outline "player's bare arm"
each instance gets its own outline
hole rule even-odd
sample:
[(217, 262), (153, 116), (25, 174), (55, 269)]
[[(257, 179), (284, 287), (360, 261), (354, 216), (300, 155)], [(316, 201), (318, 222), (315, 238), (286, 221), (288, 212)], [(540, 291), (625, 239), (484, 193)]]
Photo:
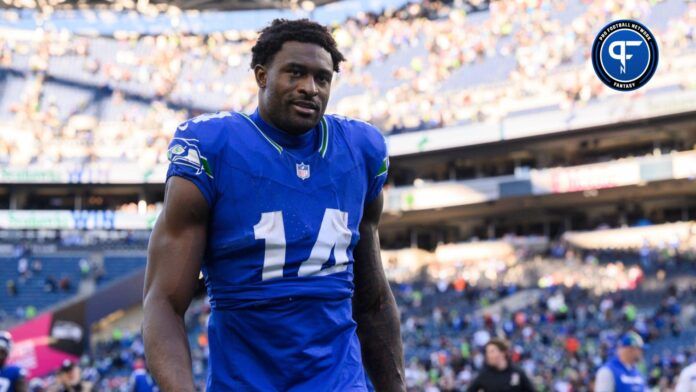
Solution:
[(354, 273), (355, 293), (353, 299), (353, 315), (358, 325), (357, 331), (361, 346), (364, 365), (377, 391), (405, 391), (403, 353), (398, 309), (383, 269), (380, 253), (378, 226), (383, 204), (383, 197), (381, 193), (375, 200), (366, 206), (359, 229), (360, 239), (354, 251), (355, 262)]
[(143, 334), (147, 359), (152, 374), (163, 391), (194, 391), (191, 367), (191, 358), (184, 323), (184, 315), (194, 295), (206, 241), (208, 214), (209, 207), (204, 197), (193, 183), (178, 177), (171, 177), (166, 185), (164, 207), (152, 232), (148, 249), (148, 257), (144, 293), (144, 311)]

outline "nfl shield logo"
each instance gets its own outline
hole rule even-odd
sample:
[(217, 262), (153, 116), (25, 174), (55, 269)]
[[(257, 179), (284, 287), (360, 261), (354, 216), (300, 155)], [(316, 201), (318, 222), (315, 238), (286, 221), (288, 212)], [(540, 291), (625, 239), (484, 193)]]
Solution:
[(310, 166), (303, 163), (299, 163), (297, 164), (296, 165), (296, 173), (299, 178), (303, 180), (304, 180), (310, 177)]

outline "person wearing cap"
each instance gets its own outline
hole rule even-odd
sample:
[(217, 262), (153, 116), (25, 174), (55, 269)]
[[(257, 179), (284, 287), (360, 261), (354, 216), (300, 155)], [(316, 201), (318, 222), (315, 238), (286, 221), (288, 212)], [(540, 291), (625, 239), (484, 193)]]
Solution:
[(6, 331), (0, 331), (0, 392), (26, 392), (28, 385), (26, 381), (26, 371), (20, 367), (15, 365), (10, 365), (6, 363), (11, 350), (12, 340), (11, 334)]
[(503, 339), (493, 338), (485, 344), (484, 348), (485, 352), (485, 367), (472, 382), (467, 389), (468, 392), (497, 392), (501, 391), (518, 392), (534, 392), (535, 388), (523, 370), (512, 365), (509, 360), (508, 355), (508, 345)]
[(90, 382), (82, 380), (81, 370), (79, 365), (68, 359), (63, 361), (63, 362), (57, 373), (56, 378), (57, 383), (47, 391), (52, 392), (91, 392), (93, 388), (92, 384)]
[(623, 335), (619, 341), (616, 355), (607, 361), (598, 371), (595, 380), (595, 392), (642, 392), (647, 391), (647, 388), (644, 376), (640, 373), (636, 366), (642, 357), (644, 344), (643, 339), (636, 333), (632, 331)]
[(677, 384), (675, 388), (675, 392), (696, 392), (696, 363), (693, 363), (682, 370), (679, 376)]

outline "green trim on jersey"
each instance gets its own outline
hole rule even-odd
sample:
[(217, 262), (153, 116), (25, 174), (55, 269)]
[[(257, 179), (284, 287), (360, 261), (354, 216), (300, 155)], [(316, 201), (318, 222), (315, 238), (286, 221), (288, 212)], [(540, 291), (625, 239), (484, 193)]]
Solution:
[(247, 119), (262, 136), (280, 153), (278, 154), (282, 153), (283, 148), (266, 135), (256, 124), (249, 116), (244, 113), (239, 112), (243, 117)]
[[(328, 149), (329, 133), (329, 128), (328, 123), (324, 117), (320, 120), (321, 126), (321, 141), (320, 146), (318, 151), (324, 158)], [(265, 134), (249, 116), (244, 113), (239, 112), (241, 115), (250, 122), (259, 133), (281, 154), (284, 148), (275, 142)]]
[(206, 158), (201, 156), (201, 161), (204, 172), (208, 175), (211, 179), (214, 178), (212, 174), (212, 170), (208, 161)]
[(387, 174), (388, 170), (389, 162), (388, 157), (385, 157), (383, 160), (381, 165), (375, 177), (379, 177), (379, 176)]
[(329, 128), (328, 123), (325, 118), (326, 117), (322, 117), (321, 122), (321, 128), (322, 134), (320, 147), (318, 151), (319, 151), (323, 159), (324, 158), (328, 148), (329, 132)]

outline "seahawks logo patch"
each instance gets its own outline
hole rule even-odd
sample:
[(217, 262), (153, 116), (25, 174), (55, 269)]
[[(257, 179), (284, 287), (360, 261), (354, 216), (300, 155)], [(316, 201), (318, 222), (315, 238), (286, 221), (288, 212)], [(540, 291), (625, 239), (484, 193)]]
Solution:
[(195, 176), (204, 173), (211, 178), (213, 178), (212, 171), (206, 157), (202, 156), (198, 147), (199, 141), (195, 139), (174, 138), (171, 143), (167, 153), (168, 160), (173, 164), (183, 166), (189, 167), (195, 170)]

